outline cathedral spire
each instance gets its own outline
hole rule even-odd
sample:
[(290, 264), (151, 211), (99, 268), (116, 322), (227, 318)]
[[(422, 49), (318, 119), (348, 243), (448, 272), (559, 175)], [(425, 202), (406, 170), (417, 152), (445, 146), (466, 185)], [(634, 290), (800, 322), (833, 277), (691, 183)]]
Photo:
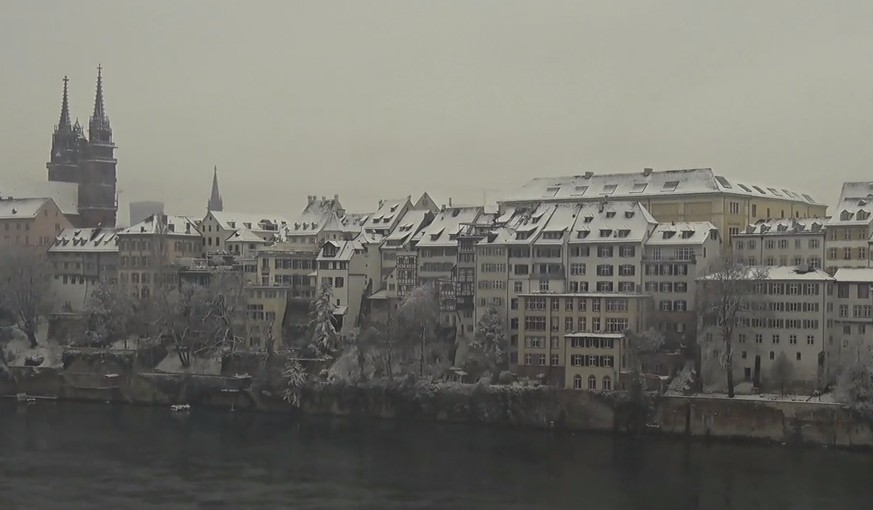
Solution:
[(92, 143), (97, 142), (111, 143), (112, 133), (108, 117), (105, 112), (103, 95), (102, 72), (102, 66), (98, 65), (98, 71), (94, 109), (89, 126), (89, 139)]
[(65, 75), (63, 79), (63, 92), (61, 110), (58, 126), (58, 130), (71, 129), (68, 96), (68, 77)]
[(222, 198), (219, 191), (219, 187), (217, 175), (217, 167), (215, 165), (214, 170), (211, 195), (208, 204), (207, 209), (210, 211), (215, 211), (219, 212), (223, 210), (223, 203)]

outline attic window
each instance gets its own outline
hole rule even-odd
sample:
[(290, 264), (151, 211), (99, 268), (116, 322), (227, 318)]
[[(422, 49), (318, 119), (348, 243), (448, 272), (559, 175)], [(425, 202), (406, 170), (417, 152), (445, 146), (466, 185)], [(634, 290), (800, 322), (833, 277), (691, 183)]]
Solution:
[(671, 192), (676, 190), (679, 184), (679, 181), (666, 181), (663, 185), (661, 192), (662, 191)]
[(456, 209), (452, 211), (452, 217), (457, 217), (459, 215), (460, 211), (461, 210)]
[(589, 223), (593, 221), (593, 216), (586, 216), (584, 219), (584, 223)]
[(635, 211), (626, 211), (625, 213), (625, 217), (628, 218), (633, 218), (635, 214)]
[(783, 231), (787, 231), (788, 227), (786, 224), (780, 224), (777, 226), (777, 230), (781, 232)]
[(243, 224), (245, 228), (251, 229), (251, 223), (249, 222), (244, 222)]
[(235, 222), (233, 221), (229, 221), (228, 224), (229, 227), (231, 228), (235, 228)]
[(516, 233), (516, 239), (519, 240), (525, 240), (529, 238), (532, 232), (533, 231), (527, 230), (523, 231), (520, 231)]
[(715, 177), (719, 184), (720, 184), (725, 188), (731, 189), (732, 185), (728, 182), (726, 178), (722, 176), (717, 176)]
[(603, 186), (603, 188), (601, 192), (603, 194), (609, 195), (614, 193), (616, 191), (617, 185), (615, 184), (608, 184)]
[(630, 230), (628, 229), (621, 229), (619, 230), (618, 231), (618, 237), (621, 238), (626, 238), (629, 236), (630, 232)]
[(397, 209), (398, 205), (399, 204), (395, 204), (390, 207), (390, 211), (393, 212)]
[(853, 215), (850, 211), (844, 210), (841, 214), (841, 221), (850, 221)]
[(814, 202), (813, 198), (810, 195), (806, 194), (802, 194), (803, 198), (807, 200), (809, 202)]
[(692, 237), (694, 233), (694, 231), (692, 230), (683, 230), (682, 232), (682, 236), (680, 236), (684, 239), (688, 239)]
[(612, 229), (601, 229), (600, 232), (600, 237), (610, 237), (612, 234)]
[(758, 192), (763, 195), (766, 195), (766, 193), (762, 188), (753, 185), (752, 188), (753, 188)]
[(784, 189), (782, 189), (782, 191), (786, 196), (791, 197), (796, 197), (796, 194), (788, 190)]
[(173, 224), (168, 224), (167, 226), (167, 230), (170, 232), (175, 232), (175, 225)]
[(579, 195), (584, 195), (587, 190), (588, 190), (589, 186), (585, 185), (578, 185), (580, 186), (575, 186), (574, 193), (572, 194)]
[(648, 183), (635, 183), (632, 188), (631, 193), (642, 193), (646, 188)]
[(543, 233), (543, 239), (550, 240), (557, 240), (561, 239), (563, 235), (563, 231), (548, 231)]
[(859, 210), (856, 214), (856, 219), (860, 221), (863, 220), (867, 219), (870, 215), (870, 213), (864, 210)]
[(588, 230), (585, 230), (581, 231), (577, 231), (577, 237), (578, 239), (582, 239), (587, 238), (590, 232)]
[(671, 239), (675, 234), (675, 232), (673, 231), (664, 231), (662, 235), (662, 238), (665, 239)]
[(550, 197), (554, 197), (558, 192), (560, 189), (559, 185), (554, 187), (547, 187), (545, 191), (544, 196)]
[(771, 188), (767, 188), (770, 192), (777, 196), (781, 196), (781, 195), (778, 190), (774, 189), (776, 188), (769, 187)]
[(614, 218), (615, 216), (615, 211), (607, 211), (606, 213), (606, 217), (609, 218)]
[(751, 193), (752, 191), (752, 190), (743, 184), (738, 184), (739, 187), (747, 192)]

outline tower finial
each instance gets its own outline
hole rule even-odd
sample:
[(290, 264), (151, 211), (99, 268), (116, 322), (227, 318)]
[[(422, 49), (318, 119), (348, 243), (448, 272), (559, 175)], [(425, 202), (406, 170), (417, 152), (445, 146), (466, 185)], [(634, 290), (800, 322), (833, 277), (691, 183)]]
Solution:
[(70, 122), (69, 108), (68, 97), (68, 77), (65, 75), (63, 79), (63, 90), (62, 103), (60, 117), (58, 127), (59, 129), (63, 129), (64, 127), (69, 128), (71, 127)]
[(103, 91), (102, 84), (102, 66), (98, 63), (98, 72), (96, 93), (93, 117), (97, 119), (102, 119), (104, 116)]
[(92, 142), (99, 141), (103, 143), (111, 142), (112, 138), (112, 133), (108, 117), (105, 112), (102, 79), (102, 65), (98, 65), (98, 71), (94, 109), (89, 125), (89, 138)]
[(223, 201), (219, 189), (217, 174), (217, 164), (214, 168), (211, 196), (208, 202), (207, 209), (210, 211), (216, 211), (218, 212), (223, 211)]

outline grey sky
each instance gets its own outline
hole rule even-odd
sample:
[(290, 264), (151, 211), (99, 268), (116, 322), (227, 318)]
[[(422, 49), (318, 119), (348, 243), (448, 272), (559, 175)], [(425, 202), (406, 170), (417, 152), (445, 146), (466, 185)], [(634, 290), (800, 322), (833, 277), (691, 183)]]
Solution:
[(869, 163), (873, 157), (873, 1), (755, 1), (563, 2), (531, 1), (257, 1), (40, 2), (0, 0), (0, 149), (3, 178), (45, 178), (51, 131), (58, 118), (62, 75), (70, 75), (72, 113), (85, 123), (92, 108), (97, 63), (104, 65), (106, 105), (117, 140), (122, 201), (163, 198), (169, 212), (200, 215), (204, 211), (214, 163), (219, 166), (225, 209), (297, 215), (309, 194), (339, 195), (348, 210), (372, 210), (379, 197), (431, 192), (438, 201), (481, 202), (484, 189), (490, 202), (536, 175), (710, 166), (728, 176), (805, 191), (832, 204), (843, 180), (873, 179)]

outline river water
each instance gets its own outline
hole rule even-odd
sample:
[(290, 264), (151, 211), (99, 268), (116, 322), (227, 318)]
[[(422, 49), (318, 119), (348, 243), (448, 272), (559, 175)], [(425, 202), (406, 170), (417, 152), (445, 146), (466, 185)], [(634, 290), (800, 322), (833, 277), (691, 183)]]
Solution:
[(358, 421), (237, 413), (198, 409), (183, 417), (167, 409), (89, 404), (38, 403), (26, 406), (0, 401), (0, 509), (187, 509), (191, 508), (422, 509), (873, 509), (873, 454), (810, 448), (695, 442), (658, 438), (635, 439), (598, 434), (567, 433), (384, 421)]

